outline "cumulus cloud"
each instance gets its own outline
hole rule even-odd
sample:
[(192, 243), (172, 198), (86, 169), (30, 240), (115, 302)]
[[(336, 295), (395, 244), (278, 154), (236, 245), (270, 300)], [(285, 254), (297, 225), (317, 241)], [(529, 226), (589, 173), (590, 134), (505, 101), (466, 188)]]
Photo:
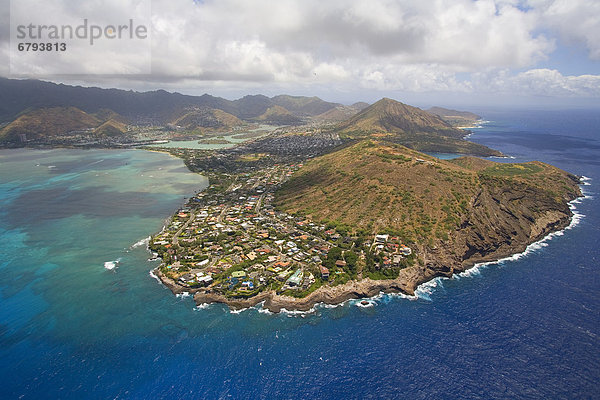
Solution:
[[(507, 3), (496, 3), (491, 0), (443, 0), (432, 2), (373, 0), (330, 0), (326, 2), (318, 0), (282, 0), (275, 2), (267, 0), (215, 0), (202, 3), (174, 3), (154, 2), (155, 22), (159, 36), (154, 38), (159, 47), (155, 48), (154, 56), (158, 61), (184, 56), (189, 63), (187, 54), (192, 48), (196, 53), (196, 67), (208, 67), (215, 58), (228, 63), (229, 58), (243, 57), (230, 61), (244, 72), (249, 63), (246, 58), (252, 58), (251, 64), (265, 60), (265, 70), (271, 67), (297, 69), (291, 73), (302, 78), (308, 71), (295, 68), (300, 54), (309, 62), (341, 63), (348, 59), (358, 62), (394, 58), (394, 62), (404, 64), (443, 64), (455, 70), (468, 71), (483, 67), (522, 67), (544, 58), (553, 48), (553, 41), (535, 33), (536, 16)], [(287, 65), (272, 62), (265, 52), (274, 57), (291, 57)], [(252, 43), (257, 52), (245, 52), (246, 46)], [(225, 52), (236, 44), (241, 52)], [(187, 20), (181, 21), (182, 14)], [(274, 78), (278, 75), (271, 71)]]
[(508, 68), (528, 66), (544, 58), (554, 47), (553, 40), (535, 32), (538, 16), (534, 13), (524, 11), (510, 1), (443, 0), (432, 2), (373, 0), (330, 0), (326, 2), (315, 0), (282, 0), (275, 2), (267, 0), (208, 0), (202, 3), (170, 3), (155, 1), (153, 22), (154, 28), (153, 71), (162, 75), (179, 76), (183, 79), (228, 80), (306, 84), (343, 81), (359, 87), (416, 91), (471, 90), (470, 84), (457, 81), (454, 73), (477, 71), (482, 68)]
[(551, 69), (532, 69), (516, 74), (511, 74), (508, 70), (503, 70), (492, 73), (479, 73), (474, 75), (474, 84), (478, 90), (503, 94), (508, 94), (512, 93), (516, 94), (540, 96), (565, 97), (600, 97), (600, 75), (565, 76), (557, 70)]
[[(65, 0), (50, 0), (42, 2), (35, 0), (13, 0), (10, 4), (10, 71), (15, 74), (45, 75), (60, 74), (137, 74), (150, 72), (151, 64), (151, 46), (150, 37), (151, 3), (146, 0), (132, 0), (125, 2), (110, 0), (83, 2), (69, 2)], [(42, 42), (44, 46), (48, 43), (58, 45), (49, 49), (38, 47)], [(32, 43), (36, 46), (19, 48), (18, 44), (25, 46)], [(65, 45), (59, 50), (58, 44)]]
[(600, 60), (600, 43), (597, 38), (600, 38), (600, 2), (593, 0), (528, 0), (528, 5), (533, 8), (538, 15), (541, 25), (558, 32), (561, 37), (565, 42), (572, 43), (582, 43), (587, 49), (592, 59)]
[(600, 96), (600, 75), (563, 76), (558, 70), (542, 69), (533, 69), (518, 74), (509, 80), (514, 89), (528, 89), (528, 92), (536, 95), (555, 96)]
[[(600, 3), (594, 0), (449, 0), (424, 1), (404, 0), (206, 0), (152, 0), (151, 75), (125, 78), (132, 82), (141, 79), (172, 88), (179, 82), (183, 85), (258, 87), (268, 86), (307, 87), (314, 85), (351, 89), (398, 90), (417, 92), (475, 92), (481, 90), (511, 90), (545, 94), (598, 96), (599, 81), (596, 75), (564, 76), (558, 71), (536, 68), (536, 64), (547, 59), (557, 46), (557, 40), (581, 43), (587, 46), (591, 58), (600, 58), (599, 29)], [(97, 13), (106, 5), (105, 19), (118, 18), (120, 4), (130, 5), (144, 0), (89, 0), (85, 2), (51, 0), (59, 5), (51, 10), (32, 9), (31, 13), (41, 12), (49, 15)], [(136, 58), (100, 56), (83, 52), (68, 60), (94, 75)], [(35, 72), (42, 76), (56, 64), (39, 64)]]

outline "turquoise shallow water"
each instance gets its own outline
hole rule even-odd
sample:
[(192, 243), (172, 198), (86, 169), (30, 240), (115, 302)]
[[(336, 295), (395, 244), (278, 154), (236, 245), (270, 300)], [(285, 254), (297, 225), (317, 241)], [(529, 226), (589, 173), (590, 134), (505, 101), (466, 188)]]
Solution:
[[(55, 334), (93, 341), (111, 336), (135, 325), (136, 315), (123, 303), (135, 303), (139, 308), (145, 300), (138, 294), (163, 296), (163, 290), (147, 275), (151, 265), (145, 260), (149, 257), (144, 244), (135, 244), (150, 234), (161, 229), (164, 219), (190, 195), (206, 186), (206, 178), (187, 172), (181, 161), (163, 154), (139, 151), (18, 150), (0, 152), (2, 221), (0, 239), (4, 243), (0, 281), (3, 297), (16, 304), (24, 299), (32, 305), (27, 313), (13, 313), (8, 306), (2, 309), (11, 315), (9, 323), (2, 319), (5, 332), (22, 332), (22, 328), (30, 326), (35, 336), (40, 334), (39, 327), (52, 327)], [(120, 260), (117, 270), (110, 271), (104, 268), (104, 262)]]
[[(148, 274), (155, 265), (140, 240), (161, 229), (166, 218), (189, 196), (206, 185), (205, 178), (188, 172), (181, 161), (163, 154), (140, 151), (28, 150), (0, 151), (0, 398), (335, 398), (598, 398), (600, 377), (600, 281), (598, 240), (600, 236), (596, 181), (600, 180), (597, 113), (507, 114), (485, 115), (491, 122), (471, 138), (514, 156), (516, 161), (542, 159), (591, 178), (585, 192), (590, 196), (576, 207), (584, 216), (578, 225), (519, 259), (484, 268), (468, 277), (437, 281), (420, 289), (418, 300), (386, 295), (375, 300), (378, 306), (360, 309), (354, 301), (335, 308), (318, 307), (313, 313), (272, 315), (255, 309), (233, 314), (220, 304), (196, 310), (191, 298), (175, 297)], [(121, 260), (115, 270), (104, 269), (104, 262)]]

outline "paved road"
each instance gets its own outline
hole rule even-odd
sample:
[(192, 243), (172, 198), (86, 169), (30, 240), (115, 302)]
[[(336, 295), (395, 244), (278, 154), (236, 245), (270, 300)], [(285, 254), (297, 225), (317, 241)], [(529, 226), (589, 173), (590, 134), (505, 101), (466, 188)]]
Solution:
[(177, 231), (173, 237), (172, 242), (173, 245), (178, 245), (178, 239), (179, 235), (183, 232), (183, 230), (187, 228), (192, 221), (194, 220), (195, 216), (195, 215), (194, 211), (190, 211), (190, 216), (189, 218), (181, 228)]

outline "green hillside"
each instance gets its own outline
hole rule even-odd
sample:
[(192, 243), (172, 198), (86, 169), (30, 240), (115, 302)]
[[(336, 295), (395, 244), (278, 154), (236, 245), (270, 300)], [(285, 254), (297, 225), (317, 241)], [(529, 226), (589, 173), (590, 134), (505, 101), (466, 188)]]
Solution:
[(296, 116), (289, 111), (283, 107), (276, 105), (268, 108), (262, 115), (258, 116), (255, 120), (266, 123), (276, 125), (297, 125), (302, 123), (302, 119)]

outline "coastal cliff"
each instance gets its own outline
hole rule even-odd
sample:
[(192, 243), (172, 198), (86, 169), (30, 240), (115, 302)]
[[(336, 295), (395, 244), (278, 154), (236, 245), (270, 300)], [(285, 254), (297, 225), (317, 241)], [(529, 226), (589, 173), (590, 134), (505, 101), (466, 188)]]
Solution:
[(464, 157), (449, 161), (439, 160), (395, 144), (374, 142), (367, 140), (312, 160), (301, 168), (274, 193), (276, 208), (283, 211), (283, 216), (295, 215), (294, 221), (331, 221), (348, 231), (347, 235), (373, 234), (384, 231), (389, 232), (412, 249), (413, 262), (406, 261), (397, 269), (391, 268), (395, 275), (381, 275), (386, 271), (384, 263), (368, 263), (369, 253), (376, 251), (371, 244), (362, 245), (356, 277), (345, 281), (329, 281), (303, 295), (287, 290), (266, 288), (250, 296), (229, 295), (209, 287), (186, 287), (157, 270), (157, 277), (175, 293), (190, 292), (198, 304), (221, 302), (233, 309), (249, 308), (263, 302), (264, 308), (274, 312), (285, 310), (308, 311), (317, 303), (336, 304), (352, 299), (371, 297), (382, 292), (412, 295), (419, 285), (439, 276), (448, 277), (464, 271), (478, 263), (497, 260), (524, 251), (527, 246), (569, 225), (573, 215), (568, 203), (581, 195), (578, 177), (544, 163), (534, 162), (521, 164), (499, 163), (472, 157)]
[(157, 270), (158, 278), (175, 293), (192, 293), (197, 304), (223, 303), (234, 309), (246, 308), (261, 303), (269, 311), (308, 310), (318, 303), (335, 304), (354, 298), (370, 297), (382, 292), (399, 292), (412, 296), (419, 285), (439, 276), (449, 277), (478, 263), (497, 260), (525, 250), (527, 246), (569, 225), (573, 215), (568, 203), (581, 195), (578, 177), (543, 162), (507, 163), (466, 156), (451, 160), (442, 160), (416, 150), (426, 148), (439, 148), (441, 141), (452, 144), (453, 152), (474, 153), (476, 145), (462, 140), (464, 132), (456, 130), (437, 117), (384, 98), (337, 128), (344, 140), (327, 153), (309, 158), (271, 159), (270, 152), (244, 154), (244, 149), (236, 149), (234, 165), (266, 159), (261, 168), (228, 168), (222, 173), (209, 170), (210, 187), (189, 200), (187, 205), (176, 213), (165, 230), (152, 238), (150, 247), (164, 261)]
[[(318, 304), (338, 304), (348, 300), (372, 297), (382, 293), (403, 293), (412, 296), (418, 286), (436, 277), (448, 277), (466, 270), (478, 263), (497, 260), (524, 251), (528, 245), (541, 239), (550, 233), (561, 230), (569, 225), (572, 215), (566, 202), (560, 210), (554, 209), (549, 203), (547, 209), (539, 213), (539, 217), (530, 219), (527, 215), (517, 215), (499, 203), (500, 197), (493, 197), (490, 193), (481, 194), (496, 205), (494, 218), (487, 218), (484, 225), (480, 219), (483, 206), (478, 204), (472, 211), (472, 219), (467, 222), (464, 230), (458, 231), (451, 242), (441, 243), (434, 249), (421, 249), (426, 253), (424, 265), (417, 265), (401, 270), (397, 278), (390, 280), (374, 280), (367, 278), (332, 287), (322, 287), (303, 298), (279, 295), (272, 291), (264, 292), (250, 299), (229, 299), (224, 296), (199, 291), (193, 296), (197, 304), (216, 303), (226, 304), (233, 309), (240, 309), (252, 307), (264, 301), (263, 307), (272, 312), (279, 312), (283, 309), (287, 310), (308, 311)], [(533, 200), (527, 199), (520, 205), (526, 209), (534, 204)], [(496, 195), (510, 196), (507, 192)]]

